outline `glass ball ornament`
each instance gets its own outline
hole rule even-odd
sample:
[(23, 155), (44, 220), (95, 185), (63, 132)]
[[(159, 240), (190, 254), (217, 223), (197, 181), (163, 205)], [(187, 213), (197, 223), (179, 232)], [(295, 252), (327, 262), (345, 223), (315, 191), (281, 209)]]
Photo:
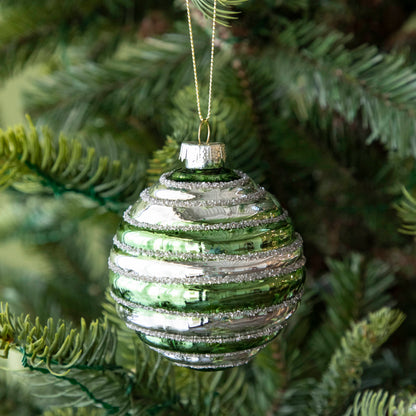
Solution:
[(115, 236), (109, 259), (111, 294), (115, 301), (118, 312), (129, 328), (133, 329), (148, 346), (178, 365), (203, 370), (215, 370), (245, 364), (278, 335), (300, 302), (305, 276), (305, 260), (302, 249), (302, 239), (294, 230), (287, 213), (273, 196), (243, 173), (224, 168), (225, 148), (221, 143), (202, 144), (182, 143), (180, 157), (185, 163), (185, 167), (162, 175), (158, 183), (142, 192), (139, 200), (127, 209)]

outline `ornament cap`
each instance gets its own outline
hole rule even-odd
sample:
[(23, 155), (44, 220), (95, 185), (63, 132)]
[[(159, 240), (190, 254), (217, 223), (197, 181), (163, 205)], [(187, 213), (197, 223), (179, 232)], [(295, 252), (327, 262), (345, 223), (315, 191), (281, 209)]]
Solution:
[(226, 144), (217, 142), (204, 144), (200, 144), (197, 142), (186, 142), (182, 143), (179, 158), (180, 160), (185, 162), (186, 169), (213, 169), (222, 167), (226, 158), (225, 145)]

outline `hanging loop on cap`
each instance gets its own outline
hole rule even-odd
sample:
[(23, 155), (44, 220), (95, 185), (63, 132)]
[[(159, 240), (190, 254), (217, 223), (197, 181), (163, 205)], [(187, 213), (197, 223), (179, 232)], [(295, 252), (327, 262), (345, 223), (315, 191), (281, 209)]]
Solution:
[(205, 144), (208, 144), (210, 139), (210, 126), (207, 118), (203, 119), (202, 118), (198, 131), (198, 142), (200, 146), (201, 144), (201, 130), (203, 125), (206, 125), (207, 129), (207, 136)]

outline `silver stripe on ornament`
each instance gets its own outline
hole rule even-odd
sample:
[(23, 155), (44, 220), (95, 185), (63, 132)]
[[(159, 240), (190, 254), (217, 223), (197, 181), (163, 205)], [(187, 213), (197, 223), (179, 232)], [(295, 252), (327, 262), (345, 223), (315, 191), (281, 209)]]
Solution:
[[(253, 204), (245, 204), (241, 205), (227, 206), (225, 201), (224, 206), (206, 207), (191, 207), (183, 208), (169, 207), (161, 205), (153, 205), (141, 200), (140, 199), (139, 204), (134, 204), (130, 212), (132, 218), (139, 222), (165, 226), (179, 226), (191, 224), (199, 225), (204, 224), (235, 222), (267, 218), (274, 218), (282, 214), (282, 209), (280, 209), (269, 195)], [(212, 200), (212, 197), (207, 198)]]
[(178, 334), (174, 334), (169, 332), (149, 329), (133, 323), (127, 320), (126, 325), (130, 328), (145, 335), (161, 339), (165, 339), (183, 342), (198, 343), (217, 344), (237, 342), (247, 340), (252, 340), (263, 337), (276, 334), (282, 330), (285, 326), (286, 322), (276, 325), (274, 325), (264, 329), (247, 333), (245, 332), (231, 336), (225, 337), (204, 336), (200, 335), (196, 336), (186, 336)]
[(302, 254), (300, 248), (281, 258), (272, 257), (268, 257), (264, 259), (248, 259), (244, 261), (222, 260), (212, 261), (208, 262), (200, 260), (196, 261), (184, 261), (160, 259), (149, 257), (144, 257), (134, 256), (124, 253), (117, 253), (114, 249), (110, 255), (111, 261), (117, 266), (125, 270), (140, 270), (140, 274), (151, 276), (162, 279), (169, 278), (187, 278), (209, 276), (214, 278), (220, 276), (233, 276), (237, 274), (243, 274), (259, 272), (269, 268), (287, 267), (287, 265), (296, 261)]
[[(247, 315), (242, 311), (231, 311), (228, 313), (222, 313), (222, 316), (215, 315), (207, 315), (186, 313), (182, 314), (168, 314), (163, 311), (159, 312), (137, 307), (123, 307), (128, 303), (123, 300), (118, 305), (120, 315), (128, 322), (141, 328), (147, 328), (151, 330), (162, 331), (170, 334), (174, 334), (190, 336), (199, 336), (203, 335), (211, 337), (215, 336), (224, 338), (226, 333), (228, 338), (235, 334), (239, 335), (254, 331), (258, 332), (273, 325), (278, 325), (283, 323), (297, 310), (297, 303), (287, 304), (279, 304), (277, 308), (266, 311), (259, 312), (255, 315), (251, 315), (247, 309)], [(121, 298), (113, 296), (116, 301)]]
[[(160, 205), (174, 207), (178, 208), (181, 207), (203, 207), (222, 206), (224, 203), (224, 201), (220, 199), (213, 200), (193, 199), (184, 200), (178, 199), (164, 199), (155, 197), (150, 195), (149, 187), (140, 194), (141, 199), (146, 202), (153, 205)], [(257, 191), (246, 195), (242, 195), (238, 197), (229, 199), (227, 202), (230, 205), (238, 205), (251, 203), (257, 201), (261, 199), (265, 196), (267, 192), (264, 188), (261, 188)]]
[(241, 229), (249, 227), (258, 227), (278, 223), (288, 219), (288, 214), (286, 210), (283, 211), (283, 214), (276, 217), (273, 217), (255, 220), (245, 220), (237, 222), (233, 222), (209, 224), (183, 224), (175, 226), (171, 225), (166, 225), (152, 224), (135, 220), (131, 215), (132, 205), (123, 213), (123, 219), (131, 225), (143, 229), (147, 229), (157, 231), (201, 231), (222, 230)]
[[(176, 365), (199, 369), (210, 369), (227, 368), (231, 366), (236, 366), (245, 364), (255, 355), (268, 345), (266, 344), (254, 348), (228, 353), (186, 353), (169, 351), (150, 346), (151, 349), (175, 361)], [(229, 363), (225, 364), (220, 363), (225, 360)]]
[(305, 257), (301, 256), (298, 260), (288, 267), (269, 267), (263, 270), (254, 269), (251, 273), (211, 276), (207, 273), (202, 276), (184, 276), (172, 277), (149, 275), (145, 275), (131, 270), (127, 270), (117, 266), (116, 264), (109, 259), (108, 264), (110, 270), (117, 274), (131, 278), (134, 280), (151, 283), (168, 284), (193, 284), (197, 285), (210, 284), (239, 283), (250, 282), (272, 277), (280, 277), (294, 272), (301, 268), (305, 265), (306, 261)]

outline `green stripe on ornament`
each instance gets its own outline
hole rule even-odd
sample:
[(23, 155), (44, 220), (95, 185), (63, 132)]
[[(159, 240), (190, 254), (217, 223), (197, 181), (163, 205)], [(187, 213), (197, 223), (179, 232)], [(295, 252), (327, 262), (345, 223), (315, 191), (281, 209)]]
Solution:
[(238, 351), (250, 349), (266, 344), (276, 337), (283, 327), (279, 326), (270, 330), (268, 334), (257, 336), (253, 333), (252, 337), (243, 339), (231, 338), (227, 342), (227, 339), (212, 341), (201, 341), (197, 338), (181, 339), (173, 339), (174, 336), (167, 333), (158, 332), (146, 331), (147, 333), (142, 332), (142, 330), (138, 330), (129, 324), (127, 324), (130, 328), (135, 330), (140, 339), (141, 339), (150, 346), (155, 348), (186, 353), (230, 353)]
[(226, 168), (214, 169), (192, 169), (180, 168), (168, 173), (167, 178), (168, 180), (172, 180), (180, 182), (208, 182), (212, 183), (219, 182), (229, 182), (237, 180), (241, 178), (241, 174), (237, 171)]
[(190, 253), (244, 254), (278, 248), (286, 244), (290, 244), (294, 239), (294, 230), (291, 222), (286, 220), (263, 226), (245, 228), (245, 229), (218, 230), (198, 231), (150, 231), (136, 228), (125, 222), (122, 224), (117, 232), (117, 238), (121, 242), (137, 249)]
[(136, 280), (110, 271), (110, 281), (114, 294), (126, 300), (144, 306), (187, 312), (211, 312), (215, 313), (228, 311), (266, 307), (277, 304), (295, 295), (302, 289), (305, 276), (304, 266), (293, 272), (282, 276), (276, 276), (261, 280), (241, 283), (211, 284), (204, 285), (182, 284), (162, 284)]

